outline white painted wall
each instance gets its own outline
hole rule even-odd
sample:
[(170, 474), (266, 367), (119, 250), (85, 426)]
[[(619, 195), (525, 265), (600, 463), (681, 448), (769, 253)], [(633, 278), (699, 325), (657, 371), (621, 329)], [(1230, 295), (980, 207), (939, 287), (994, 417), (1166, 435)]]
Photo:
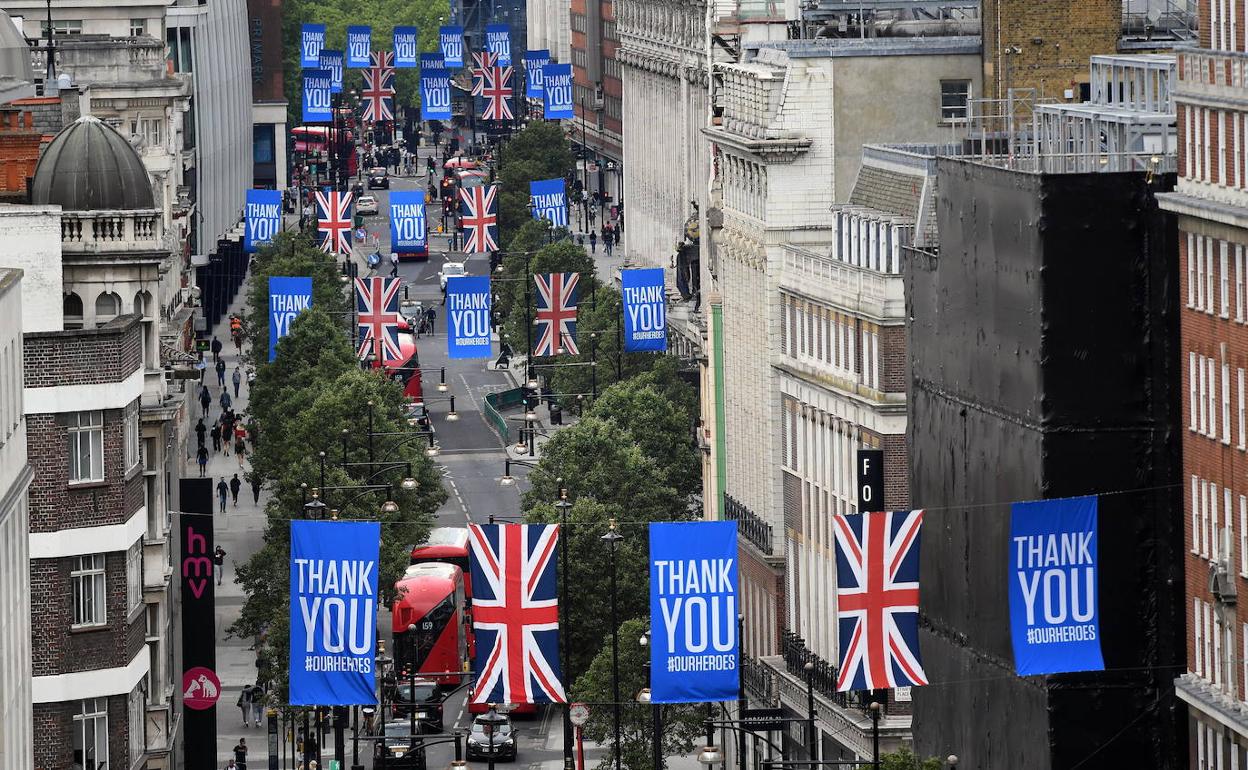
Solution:
[(63, 278), (61, 248), (61, 206), (21, 206), (0, 204), (0, 240), (5, 246), (0, 255), (0, 267), (14, 267), (23, 270), (20, 330), (27, 332), (56, 331), (63, 329)]

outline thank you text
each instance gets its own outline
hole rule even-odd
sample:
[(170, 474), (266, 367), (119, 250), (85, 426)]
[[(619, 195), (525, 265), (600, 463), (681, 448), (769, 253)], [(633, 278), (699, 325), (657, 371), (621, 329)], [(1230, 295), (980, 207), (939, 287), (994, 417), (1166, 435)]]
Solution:
[(456, 276), (447, 279), (446, 306), (448, 330), (448, 354), (451, 359), (487, 358), (491, 357), (491, 299), (489, 276)]
[(664, 282), (664, 272), (662, 268), (621, 270), (621, 285), (623, 304), (624, 349), (629, 352), (646, 351), (663, 351), (667, 350), (666, 307), (666, 298)]
[(463, 67), (463, 26), (441, 26), (439, 32), (439, 42), (445, 67), (449, 69)]
[(276, 348), (278, 341), (289, 333), (294, 319), (303, 311), (310, 307), (312, 302), (312, 279), (307, 277), (270, 276), (269, 284), (269, 362), (276, 358)]
[(328, 70), (320, 69), (309, 69), (303, 71), (303, 91), (302, 118), (305, 123), (320, 122), (330, 122), (332, 118), (331, 103), (332, 75)]
[(573, 101), (572, 72), (570, 64), (547, 64), (542, 67), (544, 116), (547, 119), (573, 119)]
[(347, 30), (347, 66), (355, 68), (367, 68), (370, 64), (371, 40), (371, 26), (350, 26)]
[(418, 63), (418, 28), (413, 26), (395, 26), (393, 33), (394, 67), (399, 68), (415, 68)]
[(308, 24), (304, 23), (301, 28), (301, 68), (320, 68), (319, 57), (325, 41), (325, 24)]
[(252, 189), (247, 191), (245, 205), (245, 225), (244, 244), (246, 253), (254, 253), (259, 246), (269, 244), (275, 235), (281, 228), (282, 206), (282, 192), (277, 190)]
[(421, 190), (409, 191), (394, 190), (390, 194), (391, 250), (397, 253), (423, 253), (426, 249), (427, 228), (426, 221), (425, 192)]
[(530, 50), (525, 53), (524, 59), (526, 78), (526, 97), (537, 99), (542, 97), (543, 83), (543, 67), (550, 63), (550, 55), (548, 50)]

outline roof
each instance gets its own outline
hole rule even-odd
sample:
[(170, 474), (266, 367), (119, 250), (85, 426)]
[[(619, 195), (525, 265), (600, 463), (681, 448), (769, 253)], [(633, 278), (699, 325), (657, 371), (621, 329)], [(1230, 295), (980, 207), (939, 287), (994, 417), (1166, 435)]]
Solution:
[(958, 35), (925, 37), (825, 38), (776, 41), (766, 40), (744, 41), (744, 49), (758, 51), (768, 49), (782, 50), (792, 59), (833, 57), (916, 56), (956, 55), (980, 55), (982, 51), (982, 38), (978, 35)]
[(92, 116), (83, 116), (59, 132), (45, 150), (36, 168), (31, 187), (31, 202), (37, 205), (58, 204), (66, 211), (128, 210), (151, 209), (155, 207), (152, 186), (147, 173), (135, 149), (114, 128)]
[(10, 78), (15, 80), (33, 82), (34, 78), (30, 48), (10, 16), (4, 11), (0, 9), (0, 79)]

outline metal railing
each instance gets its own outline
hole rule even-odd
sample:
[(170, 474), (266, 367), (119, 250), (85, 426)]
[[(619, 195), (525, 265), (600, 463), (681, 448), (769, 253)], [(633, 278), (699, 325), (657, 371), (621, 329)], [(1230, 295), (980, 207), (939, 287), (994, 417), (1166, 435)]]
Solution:
[[(787, 672), (805, 682), (809, 676), (814, 690), (830, 700), (839, 707), (856, 709), (866, 713), (872, 701), (880, 703), (887, 714), (889, 702), (889, 691), (885, 689), (843, 692), (838, 692), (836, 687), (837, 667), (824, 659), (806, 647), (804, 639), (796, 633), (787, 629), (781, 632), (781, 651)], [(812, 664), (812, 669), (809, 673), (805, 667), (807, 663)]]
[(514, 388), (509, 390), (488, 394), (484, 398), (483, 412), (488, 422), (498, 435), (504, 444), (510, 443), (509, 436), (509, 427), (507, 421), (501, 414), (501, 410), (520, 405), (523, 401), (524, 390), (520, 388)]
[(759, 517), (749, 508), (729, 495), (724, 495), (724, 519), (738, 522), (738, 533), (747, 539), (761, 551), (768, 555), (772, 554), (773, 532), (772, 527)]
[(776, 674), (768, 667), (762, 664), (753, 658), (743, 655), (741, 659), (742, 667), (742, 676), (750, 701), (756, 705), (763, 703), (772, 706), (779, 705), (779, 684)]

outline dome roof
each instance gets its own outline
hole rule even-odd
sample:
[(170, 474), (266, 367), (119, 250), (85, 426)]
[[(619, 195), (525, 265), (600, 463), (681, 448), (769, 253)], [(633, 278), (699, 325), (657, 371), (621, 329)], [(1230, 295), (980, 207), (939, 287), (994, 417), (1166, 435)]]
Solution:
[(40, 157), (32, 182), (32, 204), (56, 204), (67, 210), (80, 211), (153, 209), (154, 203), (153, 190), (147, 173), (136, 151), (115, 129), (92, 116), (83, 116), (57, 134)]
[(33, 82), (34, 78), (31, 57), (31, 51), (22, 34), (17, 28), (11, 17), (4, 11), (0, 9), (0, 78), (10, 78), (21, 81)]

